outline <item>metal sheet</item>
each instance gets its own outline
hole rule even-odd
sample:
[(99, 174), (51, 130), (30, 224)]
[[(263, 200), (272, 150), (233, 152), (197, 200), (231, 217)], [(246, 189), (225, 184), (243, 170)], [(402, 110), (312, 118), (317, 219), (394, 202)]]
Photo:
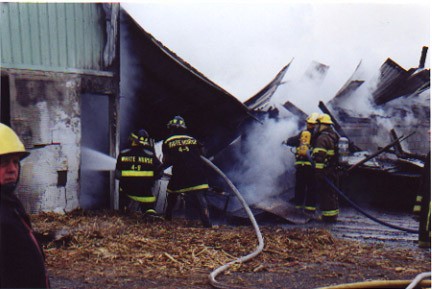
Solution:
[(105, 17), (101, 4), (91, 3), (22, 3), (6, 2), (0, 3), (1, 11), (0, 23), (1, 39), (1, 65), (8, 68), (37, 68), (42, 69), (55, 68), (59, 70), (67, 68), (98, 70), (104, 69), (103, 52), (106, 44)]
[(282, 83), (283, 78), (285, 75), (291, 63), (291, 62), (284, 67), (283, 67), (273, 80), (253, 96), (249, 99), (244, 102), (244, 103), (249, 109), (258, 110), (262, 109), (269, 101), (277, 89)]

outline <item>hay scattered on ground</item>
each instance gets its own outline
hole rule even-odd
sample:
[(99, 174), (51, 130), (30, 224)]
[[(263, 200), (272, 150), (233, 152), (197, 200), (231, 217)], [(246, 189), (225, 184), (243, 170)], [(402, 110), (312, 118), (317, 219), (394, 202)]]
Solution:
[[(86, 212), (78, 210), (64, 215), (45, 213), (32, 216), (33, 226), (40, 235), (43, 242), (48, 268), (52, 275), (90, 282), (95, 278), (127, 281), (147, 276), (154, 280), (172, 278), (185, 278), (192, 275), (203, 276), (221, 265), (254, 251), (257, 245), (257, 239), (252, 226), (230, 226), (224, 225), (209, 229), (201, 227), (200, 223), (191, 223), (180, 219), (169, 222), (162, 220), (144, 220), (140, 215), (126, 216), (111, 212)], [(382, 245), (374, 245), (336, 239), (327, 230), (312, 228), (267, 226), (261, 228), (265, 243), (264, 251), (249, 262), (232, 266), (226, 274), (237, 272), (259, 272), (282, 273), (328, 267), (364, 268), (385, 272), (401, 272), (413, 274), (430, 270), (430, 260), (419, 261), (418, 253), (408, 249), (387, 249)], [(329, 275), (338, 274), (329, 270)], [(203, 285), (208, 281), (203, 278)]]

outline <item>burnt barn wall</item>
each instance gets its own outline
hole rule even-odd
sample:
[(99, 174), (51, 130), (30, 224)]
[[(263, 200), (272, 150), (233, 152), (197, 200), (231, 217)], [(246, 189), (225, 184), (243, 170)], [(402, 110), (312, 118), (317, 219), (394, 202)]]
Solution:
[(25, 146), (31, 153), (29, 157), (23, 160), (20, 184), (17, 191), (26, 208), (31, 212), (64, 210), (68, 211), (78, 207), (79, 180), (78, 175), (80, 148), (79, 149), (81, 127), (79, 105), (79, 95), (80, 79), (74, 75), (65, 75), (58, 73), (25, 73), (21, 71), (9, 74), (10, 93), (11, 103), (10, 111), (11, 119), (11, 125), (20, 136)]
[[(360, 148), (369, 152), (373, 152), (393, 141), (390, 137), (389, 130), (378, 126), (374, 123), (362, 121), (351, 121), (344, 123), (344, 130), (347, 134), (352, 142)], [(407, 152), (422, 155), (426, 155), (431, 148), (429, 132), (430, 128), (430, 120), (425, 119), (422, 124), (419, 123), (414, 126), (402, 124), (395, 125), (394, 128), (398, 136), (400, 137), (404, 135), (406, 136), (415, 131), (416, 133), (401, 143), (402, 148)], [(376, 143), (379, 138), (380, 144)]]
[[(10, 87), (9, 93), (10, 103), (10, 125), (21, 138), (26, 148), (32, 154), (22, 161), (22, 168), (21, 177), (17, 192), (25, 207), (29, 212), (50, 211), (62, 212), (69, 211), (80, 207), (81, 182), (80, 178), (82, 143), (82, 134), (81, 103), (83, 94), (87, 96), (89, 92), (103, 94), (108, 98), (109, 106), (107, 120), (108, 134), (104, 140), (108, 149), (107, 154), (115, 155), (118, 145), (117, 117), (118, 113), (118, 98), (115, 78), (108, 76), (95, 76), (66, 73), (18, 70), (5, 69), (1, 71), (3, 79), (7, 79)], [(114, 194), (109, 188), (105, 191), (108, 205)], [(115, 183), (112, 177), (110, 185), (114, 187)]]
[[(0, 55), (1, 83), (0, 121), (12, 127), (24, 142), (26, 149), (31, 152), (30, 156), (23, 160), (21, 178), (17, 192), (28, 212), (49, 211), (68, 211), (81, 207), (81, 169), (88, 159), (81, 160), (83, 149), (83, 128), (100, 132), (100, 127), (90, 126), (82, 117), (82, 98), (95, 96), (104, 97), (104, 138), (99, 142), (105, 142), (104, 154), (114, 158), (118, 152), (119, 130), (119, 68), (120, 64), (119, 45), (119, 3), (28, 3), (5, 2), (0, 4), (0, 13), (1, 51)], [(115, 207), (116, 185), (113, 171), (103, 173), (108, 177), (109, 187), (104, 194), (109, 200), (107, 206)]]
[[(344, 130), (354, 144), (363, 150), (366, 150), (372, 153), (376, 151), (381, 147), (383, 147), (393, 141), (392, 140), (388, 130), (376, 126), (361, 122), (351, 122), (347, 123), (344, 123)], [(402, 148), (406, 151), (414, 154), (425, 155), (427, 154), (431, 147), (430, 139), (428, 131), (430, 130), (430, 122), (426, 121), (423, 125), (418, 124), (415, 127), (403, 125), (395, 125), (394, 128), (399, 137), (406, 136), (415, 131), (416, 133), (401, 143)], [(377, 138), (379, 138), (379, 143), (377, 143)]]
[(385, 104), (374, 107), (371, 111), (369, 117), (351, 117), (335, 108), (334, 110), (339, 112), (337, 119), (341, 124), (344, 131), (352, 142), (361, 149), (371, 152), (377, 151), (378, 147), (382, 147), (388, 144), (393, 140), (391, 137), (391, 129), (395, 132), (397, 137), (406, 136), (414, 132), (414, 134), (400, 143), (405, 152), (420, 155), (426, 155), (430, 150), (431, 145), (430, 140), (430, 90), (428, 89), (419, 94), (396, 98)]

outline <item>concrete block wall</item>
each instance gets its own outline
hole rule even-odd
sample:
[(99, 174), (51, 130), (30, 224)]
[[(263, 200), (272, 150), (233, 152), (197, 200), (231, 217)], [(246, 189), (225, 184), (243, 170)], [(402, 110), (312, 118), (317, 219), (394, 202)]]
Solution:
[(70, 211), (79, 207), (78, 193), (79, 189), (80, 149), (81, 132), (80, 109), (80, 78), (73, 74), (51, 73), (25, 73), (21, 72), (16, 74), (10, 74), (11, 120), (11, 125), (21, 137), (26, 147), (31, 153), (29, 157), (23, 160), (21, 178), (17, 192), (28, 212), (35, 213), (41, 211), (55, 211), (59, 212)]

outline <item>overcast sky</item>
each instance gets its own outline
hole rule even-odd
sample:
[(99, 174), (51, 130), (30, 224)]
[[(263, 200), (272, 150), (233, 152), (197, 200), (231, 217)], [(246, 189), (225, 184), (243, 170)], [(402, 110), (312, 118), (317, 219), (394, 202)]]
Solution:
[[(352, 74), (360, 61), (365, 68), (372, 73), (377, 72), (382, 63), (389, 57), (407, 69), (418, 66), (422, 47), (430, 44), (430, 25), (431, 6), (428, 1), (413, 1), (359, 2), (283, 1), (232, 1), (184, 1), (180, 4), (170, 1), (149, 1), (137, 3), (122, 3), (123, 7), (141, 24), (143, 28), (166, 46), (209, 78), (242, 101), (247, 100), (275, 77), (279, 70), (293, 59), (292, 64), (285, 77), (286, 80), (296, 80), (302, 75), (311, 61), (317, 61), (330, 66), (326, 80), (333, 87), (328, 96), (321, 96), (321, 99), (331, 98)], [(431, 67), (428, 55), (426, 67)]]

